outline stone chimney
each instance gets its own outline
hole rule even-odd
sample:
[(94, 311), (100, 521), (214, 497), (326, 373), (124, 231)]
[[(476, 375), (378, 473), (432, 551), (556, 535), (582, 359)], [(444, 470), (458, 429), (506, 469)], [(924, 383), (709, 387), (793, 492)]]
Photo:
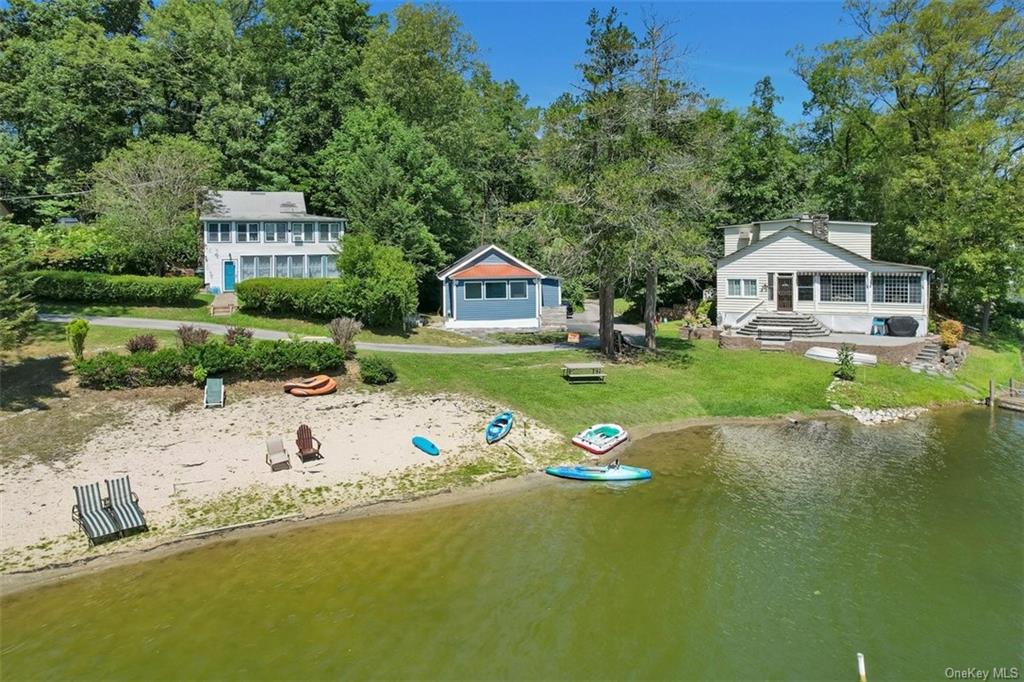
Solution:
[(828, 223), (829, 217), (827, 213), (819, 213), (811, 216), (811, 234), (822, 239), (827, 241), (829, 232)]

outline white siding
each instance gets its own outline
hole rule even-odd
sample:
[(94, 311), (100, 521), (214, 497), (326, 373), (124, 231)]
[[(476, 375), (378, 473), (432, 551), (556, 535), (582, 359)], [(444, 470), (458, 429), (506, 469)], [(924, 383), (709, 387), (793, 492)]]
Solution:
[[(761, 289), (767, 285), (767, 273), (794, 273), (794, 299), (796, 299), (796, 273), (804, 272), (908, 272), (906, 267), (870, 261), (825, 243), (807, 234), (792, 231), (777, 237), (774, 241), (752, 249), (726, 263), (720, 263), (717, 274), (717, 310), (723, 318), (735, 321), (737, 317), (751, 310), (760, 301), (764, 302), (753, 310), (752, 314), (775, 311), (775, 300), (768, 300), (768, 292)], [(867, 317), (867, 329), (870, 329), (870, 316), (906, 315), (926, 319), (928, 295), (927, 286), (927, 273), (922, 272), (922, 304), (888, 304), (871, 302), (872, 292), (868, 289), (864, 303), (844, 303), (794, 300), (794, 310), (821, 316), (852, 316)], [(728, 296), (728, 279), (758, 279), (758, 293), (756, 298)], [(863, 325), (857, 321), (857, 331)], [(762, 230), (762, 243), (765, 238)]]
[(727, 256), (736, 251), (737, 247), (740, 230), (739, 226), (731, 226), (723, 228), (724, 248), (724, 255)]
[[(754, 242), (766, 239), (789, 226), (811, 234), (811, 222), (795, 218), (791, 220), (756, 223), (749, 226), (730, 226), (723, 228), (724, 255), (727, 256), (735, 252), (739, 247), (740, 234), (749, 232)], [(869, 259), (872, 257), (872, 225), (867, 223), (850, 223), (829, 221), (829, 242), (835, 244)]]
[(829, 223), (829, 242), (839, 246), (870, 259), (872, 255), (872, 226), (844, 223)]
[[(302, 256), (336, 254), (341, 237), (344, 233), (345, 225), (342, 221), (342, 233), (337, 242), (318, 241), (294, 243), (291, 231), (286, 242), (264, 242), (263, 225), (261, 221), (260, 242), (236, 242), (236, 233), (234, 223), (232, 223), (231, 241), (211, 243), (207, 242), (206, 222), (203, 226), (204, 254), (204, 277), (206, 285), (222, 290), (224, 285), (224, 262), (230, 260), (235, 262), (236, 282), (242, 281), (241, 256), (284, 256), (297, 255)], [(230, 222), (226, 220), (210, 222)]]

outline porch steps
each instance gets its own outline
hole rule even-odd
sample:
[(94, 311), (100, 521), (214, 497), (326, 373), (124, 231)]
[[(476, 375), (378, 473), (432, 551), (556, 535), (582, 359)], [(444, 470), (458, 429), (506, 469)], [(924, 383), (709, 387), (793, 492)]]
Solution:
[(761, 339), (781, 336), (780, 331), (784, 329), (789, 331), (789, 337), (795, 338), (825, 336), (832, 332), (812, 316), (800, 313), (792, 313), (777, 312), (757, 315), (735, 333), (745, 336), (754, 336)]

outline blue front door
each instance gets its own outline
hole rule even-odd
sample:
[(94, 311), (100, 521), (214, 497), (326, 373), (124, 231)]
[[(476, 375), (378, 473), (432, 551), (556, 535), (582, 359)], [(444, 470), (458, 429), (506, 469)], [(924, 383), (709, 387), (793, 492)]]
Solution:
[(226, 261), (224, 264), (224, 292), (232, 292), (235, 288), (235, 261)]

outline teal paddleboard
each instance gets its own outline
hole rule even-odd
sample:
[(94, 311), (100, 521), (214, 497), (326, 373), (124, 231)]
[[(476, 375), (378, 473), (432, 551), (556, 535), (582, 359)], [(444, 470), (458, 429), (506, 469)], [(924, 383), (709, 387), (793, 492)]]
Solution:
[(428, 439), (422, 436), (416, 436), (412, 438), (412, 444), (417, 448), (431, 456), (438, 456), (440, 453), (438, 446)]
[(621, 465), (615, 468), (604, 466), (547, 467), (546, 473), (558, 477), (578, 480), (597, 481), (619, 481), (651, 479), (652, 475), (650, 470), (643, 468)]

